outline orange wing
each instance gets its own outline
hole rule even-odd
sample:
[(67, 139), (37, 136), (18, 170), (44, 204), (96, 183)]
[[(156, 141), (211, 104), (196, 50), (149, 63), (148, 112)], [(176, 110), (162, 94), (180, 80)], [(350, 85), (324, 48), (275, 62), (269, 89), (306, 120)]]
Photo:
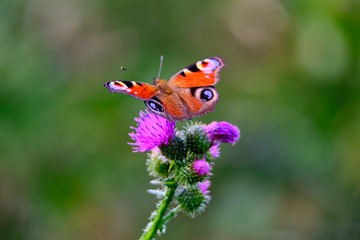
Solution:
[(214, 111), (214, 107), (219, 99), (219, 95), (215, 88), (211, 86), (206, 87), (184, 88), (177, 88), (177, 91), (171, 94), (167, 95), (160, 92), (160, 93), (145, 102), (149, 109), (155, 113), (160, 115), (170, 120), (177, 120), (182, 121), (185, 119), (191, 119), (195, 116), (201, 116), (205, 114), (210, 111)]
[(116, 92), (124, 93), (139, 99), (143, 100), (147, 100), (155, 96), (156, 92), (156, 87), (153, 85), (145, 83), (132, 81), (114, 81), (112, 82), (108, 82), (104, 84), (105, 87), (110, 90), (111, 93)]
[(219, 57), (211, 57), (197, 62), (180, 71), (169, 79), (169, 84), (178, 88), (187, 88), (198, 87), (211, 86), (216, 84), (220, 80), (219, 75), (221, 69), (226, 65), (223, 59)]

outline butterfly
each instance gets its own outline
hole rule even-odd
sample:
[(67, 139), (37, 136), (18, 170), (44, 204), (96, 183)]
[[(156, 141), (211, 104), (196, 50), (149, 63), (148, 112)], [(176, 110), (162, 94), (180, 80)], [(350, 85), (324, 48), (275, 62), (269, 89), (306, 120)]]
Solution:
[(211, 111), (215, 111), (214, 108), (219, 99), (219, 95), (214, 86), (220, 81), (219, 74), (221, 69), (226, 65), (223, 59), (219, 57), (211, 57), (199, 61), (181, 70), (171, 77), (168, 81), (157, 78), (154, 79), (153, 84), (133, 81), (113, 81), (105, 83), (104, 86), (112, 93), (124, 93), (144, 101), (148, 109), (152, 112), (170, 120), (181, 121), (187, 119), (191, 119), (195, 116), (201, 116)]

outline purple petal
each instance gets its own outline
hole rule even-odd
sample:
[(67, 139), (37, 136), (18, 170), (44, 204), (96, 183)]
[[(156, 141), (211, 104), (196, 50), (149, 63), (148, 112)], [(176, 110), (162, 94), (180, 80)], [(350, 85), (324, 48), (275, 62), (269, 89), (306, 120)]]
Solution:
[(224, 121), (220, 122), (213, 122), (204, 128), (210, 140), (213, 141), (226, 142), (234, 144), (239, 140), (240, 136), (240, 131), (238, 127)]
[(193, 166), (193, 171), (199, 176), (204, 176), (208, 175), (211, 168), (210, 164), (204, 159), (202, 159), (194, 161)]
[(220, 155), (220, 150), (219, 145), (221, 144), (217, 143), (214, 143), (212, 147), (209, 150), (210, 154), (212, 158), (218, 158)]
[(169, 140), (174, 136), (175, 132), (175, 122), (170, 122), (166, 119), (162, 117), (149, 112), (147, 109), (145, 112), (140, 111), (139, 118), (134, 118), (138, 125), (135, 127), (129, 127), (136, 131), (129, 133), (130, 138), (136, 142), (134, 143), (128, 143), (133, 146), (134, 152), (143, 152), (148, 151), (163, 144), (168, 144)]
[(200, 190), (204, 195), (207, 195), (211, 192), (207, 189), (210, 187), (210, 182), (211, 181), (207, 180), (203, 182), (199, 182), (198, 185), (198, 186)]

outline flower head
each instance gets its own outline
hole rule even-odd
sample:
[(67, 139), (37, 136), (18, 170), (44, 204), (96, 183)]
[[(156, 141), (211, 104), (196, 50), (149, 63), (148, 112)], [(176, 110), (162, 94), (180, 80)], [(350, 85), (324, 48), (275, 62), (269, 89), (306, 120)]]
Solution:
[(217, 143), (214, 143), (210, 149), (209, 150), (210, 154), (212, 158), (218, 158), (220, 155), (220, 150), (219, 145), (221, 144)]
[(199, 182), (198, 185), (198, 186), (200, 190), (204, 195), (207, 195), (211, 192), (207, 189), (210, 187), (210, 182), (211, 181), (207, 180), (203, 182)]
[(193, 166), (193, 171), (199, 176), (204, 176), (208, 175), (211, 168), (210, 164), (204, 159), (202, 159), (194, 161)]
[(235, 126), (231, 124), (224, 121), (220, 122), (213, 122), (210, 124), (204, 127), (206, 133), (212, 142), (213, 141), (226, 142), (234, 144), (239, 140), (240, 136), (240, 130)]
[(134, 152), (144, 152), (160, 146), (164, 144), (168, 144), (170, 139), (174, 136), (175, 132), (175, 122), (171, 122), (166, 119), (162, 117), (149, 112), (147, 109), (145, 112), (140, 111), (140, 117), (134, 119), (137, 123), (137, 127), (132, 127), (130, 128), (136, 131), (128, 134), (136, 143), (128, 143), (133, 146)]

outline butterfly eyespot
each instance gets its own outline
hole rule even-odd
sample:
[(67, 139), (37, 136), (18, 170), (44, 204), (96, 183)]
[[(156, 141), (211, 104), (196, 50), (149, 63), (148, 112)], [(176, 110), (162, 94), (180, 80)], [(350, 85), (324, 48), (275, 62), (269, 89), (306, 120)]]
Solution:
[(154, 110), (156, 111), (163, 112), (164, 110), (160, 105), (154, 102), (149, 102), (149, 106)]
[(216, 90), (214, 87), (210, 86), (208, 87), (195, 87), (190, 89), (191, 94), (196, 98), (204, 102), (214, 101), (214, 100), (218, 99), (218, 95)]
[(206, 102), (210, 100), (214, 97), (214, 95), (212, 91), (208, 89), (206, 89), (202, 91), (200, 97), (201, 100), (205, 102)]
[[(164, 108), (161, 103), (161, 102), (157, 100), (158, 99), (155, 97), (154, 97), (151, 99), (150, 99), (146, 101), (145, 102), (146, 106), (152, 110), (152, 111), (159, 112), (164, 112)], [(156, 98), (156, 99), (155, 99), (153, 98)]]

